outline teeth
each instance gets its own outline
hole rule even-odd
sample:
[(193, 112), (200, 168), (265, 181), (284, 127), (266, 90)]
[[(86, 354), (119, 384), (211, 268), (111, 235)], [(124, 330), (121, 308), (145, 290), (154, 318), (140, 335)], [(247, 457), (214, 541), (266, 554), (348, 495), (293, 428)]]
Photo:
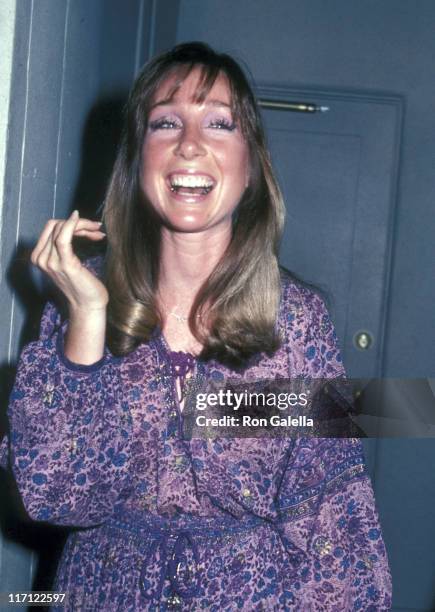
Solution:
[(172, 175), (170, 179), (170, 183), (172, 188), (182, 187), (191, 188), (204, 188), (208, 189), (213, 187), (214, 183), (209, 177), (197, 175)]

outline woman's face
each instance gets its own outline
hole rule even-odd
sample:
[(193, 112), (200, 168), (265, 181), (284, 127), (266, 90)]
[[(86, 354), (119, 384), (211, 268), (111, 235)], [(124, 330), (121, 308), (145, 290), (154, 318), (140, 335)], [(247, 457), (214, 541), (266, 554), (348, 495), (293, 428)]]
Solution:
[(148, 126), (143, 146), (141, 186), (149, 201), (168, 227), (175, 231), (188, 232), (199, 232), (225, 224), (231, 226), (231, 217), (248, 183), (249, 171), (248, 147), (238, 127), (234, 122), (231, 109), (231, 97), (226, 77), (219, 75), (203, 103), (194, 103), (200, 76), (200, 68), (194, 68), (169, 101), (168, 96), (176, 78), (175, 74), (168, 77), (158, 89), (149, 115)]

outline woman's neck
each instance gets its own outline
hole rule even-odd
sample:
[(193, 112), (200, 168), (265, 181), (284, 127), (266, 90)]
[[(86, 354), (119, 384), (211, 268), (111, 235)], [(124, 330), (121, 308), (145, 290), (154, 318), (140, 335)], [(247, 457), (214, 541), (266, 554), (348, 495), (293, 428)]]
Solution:
[(164, 229), (162, 233), (159, 274), (159, 285), (158, 298), (164, 318), (162, 331), (169, 347), (175, 351), (186, 351), (196, 355), (201, 352), (202, 346), (192, 334), (187, 319), (193, 302), (200, 287), (210, 274), (224, 252), (229, 242), (231, 234), (231, 228), (226, 230), (212, 233), (206, 236), (202, 233), (191, 234), (170, 232)]
[(216, 231), (208, 233), (204, 232), (193, 233), (171, 232), (165, 228), (162, 229), (159, 275), (159, 293), (167, 309), (171, 309), (177, 307), (180, 312), (187, 313), (200, 287), (213, 270), (226, 248), (231, 237), (231, 228), (226, 226)]

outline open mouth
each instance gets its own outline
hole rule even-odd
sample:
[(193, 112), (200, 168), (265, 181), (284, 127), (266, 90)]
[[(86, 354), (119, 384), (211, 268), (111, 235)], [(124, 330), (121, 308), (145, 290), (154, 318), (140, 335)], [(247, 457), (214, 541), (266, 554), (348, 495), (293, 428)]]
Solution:
[(171, 174), (168, 178), (169, 186), (172, 192), (181, 195), (206, 195), (211, 192), (215, 185), (215, 181), (210, 176), (206, 175)]

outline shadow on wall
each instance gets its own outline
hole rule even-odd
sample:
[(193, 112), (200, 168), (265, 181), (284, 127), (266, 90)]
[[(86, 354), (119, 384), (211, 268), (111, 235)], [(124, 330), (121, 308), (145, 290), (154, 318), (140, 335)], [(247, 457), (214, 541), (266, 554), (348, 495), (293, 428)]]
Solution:
[[(77, 207), (81, 217), (93, 219), (99, 218), (100, 211), (120, 139), (124, 98), (120, 97), (99, 102), (89, 113), (83, 137), (79, 178), (71, 201), (68, 206), (69, 210), (58, 214), (66, 217)], [(30, 521), (28, 517), (13, 478), (10, 474), (0, 468), (0, 528), (4, 538), (36, 553), (38, 558), (32, 589), (36, 591), (51, 590), (57, 564), (68, 534), (68, 529)], [(59, 293), (47, 277), (34, 268), (30, 262), (30, 255), (36, 243), (36, 236), (33, 244), (20, 242), (7, 265), (7, 280), (24, 314), (25, 321), (20, 334), (19, 346), (21, 351), (23, 346), (38, 337), (40, 319), (44, 305), (48, 299), (59, 299)], [(15, 377), (17, 364), (2, 363), (0, 367), (0, 440), (7, 430), (7, 408)], [(82, 258), (100, 253), (105, 247), (104, 243), (92, 243), (88, 240), (77, 238), (74, 242), (74, 251)]]
[(87, 120), (82, 145), (80, 174), (71, 205), (71, 211), (77, 208), (83, 217), (95, 218), (96, 212), (103, 204), (106, 190), (115, 159), (121, 134), (123, 110), (127, 95), (101, 101), (91, 111)]

